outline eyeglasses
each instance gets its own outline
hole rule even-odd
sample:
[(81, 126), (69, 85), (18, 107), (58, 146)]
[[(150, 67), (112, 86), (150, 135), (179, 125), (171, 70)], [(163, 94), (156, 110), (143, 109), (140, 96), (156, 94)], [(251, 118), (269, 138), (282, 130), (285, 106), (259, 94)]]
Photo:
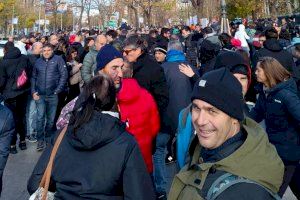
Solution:
[(129, 49), (127, 50), (123, 50), (123, 54), (124, 53), (127, 55), (131, 52), (137, 49)]

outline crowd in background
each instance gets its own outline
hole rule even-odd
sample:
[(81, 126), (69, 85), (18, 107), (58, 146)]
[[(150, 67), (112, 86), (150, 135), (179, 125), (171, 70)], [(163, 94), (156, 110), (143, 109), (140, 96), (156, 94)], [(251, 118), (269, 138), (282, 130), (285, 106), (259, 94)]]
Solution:
[[(193, 158), (189, 151), (193, 143), (197, 127), (192, 122), (192, 114), (196, 106), (191, 104), (191, 99), (204, 99), (240, 121), (250, 118), (259, 123), (265, 121), (265, 134), (274, 146), (284, 166), (283, 184), (277, 184), (277, 192), (281, 198), (289, 185), (293, 192), (300, 199), (300, 99), (300, 33), (292, 19), (283, 19), (280, 26), (277, 22), (261, 21), (249, 25), (245, 20), (241, 23), (232, 23), (228, 33), (220, 33), (220, 26), (217, 22), (211, 23), (206, 27), (199, 25), (155, 28), (132, 29), (128, 26), (123, 26), (117, 30), (108, 30), (103, 32), (92, 30), (82, 30), (75, 34), (63, 31), (46, 36), (36, 33), (18, 38), (10, 37), (4, 47), (4, 56), (0, 63), (0, 146), (0, 170), (1, 178), (9, 152), (14, 154), (27, 149), (27, 142), (34, 142), (38, 151), (44, 151), (28, 182), (28, 190), (30, 194), (35, 192), (46, 168), (55, 140), (64, 127), (68, 127), (65, 138), (60, 145), (52, 172), (49, 190), (56, 191), (57, 199), (92, 199), (119, 199), (123, 197), (130, 199), (167, 199), (166, 176), (166, 164), (177, 163), (179, 169), (192, 162)], [(219, 87), (215, 71), (224, 68), (229, 71), (241, 83), (242, 99), (242, 114), (235, 109), (239, 102), (224, 92), (227, 84), (235, 85), (233, 79), (221, 79)], [(200, 98), (195, 88), (201, 85), (201, 76), (216, 81), (216, 86), (211, 86), (209, 95)], [(211, 162), (209, 155), (216, 152), (203, 151), (203, 155), (207, 162)], [(170, 197), (175, 198), (175, 191), (172, 186)], [(241, 133), (237, 140), (245, 142)], [(181, 199), (189, 197), (182, 194)], [(235, 150), (242, 145), (237, 144)], [(224, 106), (225, 101), (231, 101)], [(238, 93), (231, 93), (237, 97)]]

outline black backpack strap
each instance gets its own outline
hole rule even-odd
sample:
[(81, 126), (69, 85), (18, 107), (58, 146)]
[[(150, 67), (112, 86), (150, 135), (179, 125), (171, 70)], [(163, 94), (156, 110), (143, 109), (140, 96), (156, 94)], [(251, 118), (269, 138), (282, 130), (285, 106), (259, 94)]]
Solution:
[(207, 194), (206, 200), (215, 200), (220, 194), (233, 185), (241, 183), (248, 183), (257, 185), (261, 187), (267, 191), (274, 199), (275, 200), (281, 200), (281, 198), (276, 194), (275, 194), (271, 191), (265, 187), (258, 183), (242, 177), (234, 175), (230, 173), (226, 173), (224, 174), (214, 181), (209, 190)]

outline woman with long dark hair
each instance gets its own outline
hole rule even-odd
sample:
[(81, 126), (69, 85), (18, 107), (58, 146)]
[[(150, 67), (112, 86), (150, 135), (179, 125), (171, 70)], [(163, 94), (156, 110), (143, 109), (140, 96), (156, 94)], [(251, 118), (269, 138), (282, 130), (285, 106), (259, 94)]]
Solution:
[(80, 70), (82, 66), (82, 63), (80, 63), (80, 59), (79, 57), (77, 48), (71, 46), (68, 53), (67, 58), (67, 63), (69, 74), (69, 89), (66, 102), (67, 103), (79, 95), (80, 91), (80, 84), (82, 80)]
[[(118, 119), (119, 114), (113, 111), (116, 97), (116, 90), (113, 82), (107, 75), (101, 74), (92, 79), (84, 88), (74, 108), (67, 131), (57, 151), (53, 166), (49, 190), (55, 192), (55, 199), (108, 199), (112, 200), (127, 199), (138, 200), (136, 199), (151, 200), (155, 199), (152, 183), (138, 146), (133, 137), (125, 131), (125, 124)], [(53, 145), (53, 143), (48, 145), (37, 164), (28, 182), (28, 189), (29, 193), (33, 193), (37, 188), (47, 165)]]
[(269, 137), (270, 142), (276, 147), (278, 153), (285, 165), (285, 170), (284, 181), (279, 193), (282, 197), (290, 182), (296, 167), (300, 159), (300, 136), (299, 132), (300, 124), (300, 101), (297, 95), (297, 87), (295, 82), (291, 75), (276, 59), (269, 57), (264, 57), (258, 62), (256, 71), (257, 81), (263, 84), (263, 88), (260, 93), (256, 104), (250, 113), (250, 117), (259, 122), (265, 119), (266, 131)]

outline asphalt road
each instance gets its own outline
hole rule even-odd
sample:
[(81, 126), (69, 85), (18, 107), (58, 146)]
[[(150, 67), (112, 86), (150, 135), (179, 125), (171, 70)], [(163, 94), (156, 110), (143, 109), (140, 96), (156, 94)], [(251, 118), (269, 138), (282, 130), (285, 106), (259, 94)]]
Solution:
[[(27, 192), (27, 181), (41, 153), (36, 151), (36, 143), (28, 143), (27, 141), (28, 149), (24, 151), (18, 150), (18, 153), (14, 155), (10, 155), (4, 172), (3, 181), (3, 188), (2, 193), (1, 200), (25, 200), (29, 198), (29, 194)], [(168, 188), (169, 188), (173, 177), (176, 172), (175, 165), (168, 165), (167, 167), (168, 175), (167, 173), (168, 184)], [(283, 199), (286, 200), (297, 200), (289, 189), (288, 190)]]

